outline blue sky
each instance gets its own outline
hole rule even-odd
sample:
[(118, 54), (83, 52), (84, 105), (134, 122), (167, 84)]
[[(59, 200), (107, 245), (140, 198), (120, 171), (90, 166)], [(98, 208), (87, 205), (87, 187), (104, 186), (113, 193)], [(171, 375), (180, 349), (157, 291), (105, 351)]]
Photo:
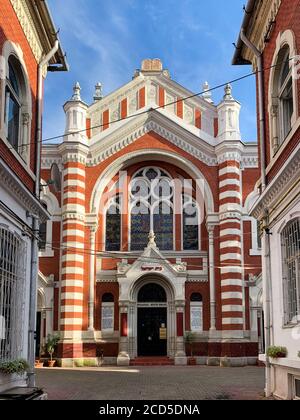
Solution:
[[(231, 0), (227, 2), (220, 0), (59, 0), (47, 0), (57, 28), (60, 28), (60, 39), (70, 65), (70, 72), (48, 73), (45, 86), (45, 97), (43, 131), (43, 139), (63, 133), (65, 121), (62, 106), (71, 95), (74, 82), (79, 81), (82, 88), (82, 99), (91, 104), (95, 83), (101, 81), (105, 95), (131, 80), (134, 71), (144, 58), (159, 58), (163, 61), (164, 67), (169, 69), (172, 78), (194, 92), (200, 92), (204, 81), (208, 81), (211, 87), (251, 72), (251, 66), (232, 66), (231, 61), (234, 50), (232, 43), (236, 41), (243, 15), (243, 5), (246, 0)], [(233, 95), (242, 103), (241, 120), (242, 137), (244, 141), (253, 141), (257, 139), (256, 130), (255, 77), (233, 84)], [(213, 93), (214, 102), (218, 103), (223, 94), (223, 88)]]

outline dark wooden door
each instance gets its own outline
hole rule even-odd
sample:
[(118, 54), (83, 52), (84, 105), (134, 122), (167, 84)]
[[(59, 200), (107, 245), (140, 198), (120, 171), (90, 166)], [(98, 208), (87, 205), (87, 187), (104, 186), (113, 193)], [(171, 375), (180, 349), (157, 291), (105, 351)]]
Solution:
[(138, 308), (138, 356), (167, 356), (167, 338), (160, 338), (160, 328), (164, 327), (167, 328), (167, 308)]

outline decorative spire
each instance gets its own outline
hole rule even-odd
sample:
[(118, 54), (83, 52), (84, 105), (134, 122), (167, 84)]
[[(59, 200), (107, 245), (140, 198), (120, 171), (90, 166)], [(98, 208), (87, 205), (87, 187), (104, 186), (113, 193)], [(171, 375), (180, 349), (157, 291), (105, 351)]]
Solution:
[(229, 84), (228, 83), (225, 87), (224, 92), (225, 90), (224, 100), (233, 100), (232, 91), (232, 86)]
[(213, 103), (212, 96), (212, 94), (210, 90), (210, 87), (207, 81), (203, 84), (203, 92), (202, 96), (207, 102), (212, 103)]
[(81, 101), (81, 97), (80, 94), (81, 88), (79, 82), (76, 82), (73, 88), (73, 94), (71, 100), (74, 101)]
[(157, 247), (156, 246), (155, 238), (156, 238), (155, 234), (153, 230), (150, 230), (148, 237), (149, 241), (148, 242), (148, 246), (153, 246)]
[(94, 102), (96, 102), (102, 99), (103, 98), (102, 89), (102, 85), (99, 81), (95, 86), (95, 90), (93, 98), (94, 100)]

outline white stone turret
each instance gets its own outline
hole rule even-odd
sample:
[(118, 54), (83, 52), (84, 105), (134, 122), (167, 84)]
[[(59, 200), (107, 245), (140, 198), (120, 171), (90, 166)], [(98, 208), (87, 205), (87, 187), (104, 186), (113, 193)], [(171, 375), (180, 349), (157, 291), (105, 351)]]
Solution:
[(87, 145), (86, 120), (86, 116), (88, 105), (82, 101), (80, 93), (81, 87), (77, 81), (73, 88), (73, 94), (70, 100), (65, 103), (63, 107), (66, 115), (66, 124), (64, 141), (79, 142)]
[(228, 141), (237, 141), (241, 140), (241, 136), (240, 132), (239, 121), (240, 110), (241, 106), (239, 102), (234, 99), (232, 95), (232, 88), (230, 84), (227, 84), (225, 88), (225, 94), (222, 101), (218, 106), (218, 115), (219, 125), (218, 138), (219, 142)]

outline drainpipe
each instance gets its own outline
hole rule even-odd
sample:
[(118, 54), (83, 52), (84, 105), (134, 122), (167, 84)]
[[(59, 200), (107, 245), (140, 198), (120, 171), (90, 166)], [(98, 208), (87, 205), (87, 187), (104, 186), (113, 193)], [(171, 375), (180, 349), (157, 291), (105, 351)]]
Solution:
[[(28, 345), (28, 360), (30, 368), (28, 375), (28, 387), (35, 387), (35, 374), (34, 370), (35, 360), (35, 342), (36, 320), (36, 301), (37, 297), (38, 265), (38, 243), (39, 223), (39, 219), (37, 215), (31, 215), (32, 219), (32, 227), (33, 233), (31, 251), (31, 267), (30, 290), (29, 318)], [(43, 87), (43, 69), (44, 67), (54, 55), (57, 51), (59, 47), (59, 42), (56, 40), (53, 47), (47, 55), (41, 61), (38, 66), (37, 106), (37, 115), (36, 122), (37, 126), (36, 131), (36, 172), (35, 195), (37, 199), (39, 199), (40, 193), (40, 177), (41, 155), (42, 127), (42, 109)]]
[(263, 237), (264, 241), (264, 248), (265, 276), (265, 288), (264, 292), (265, 296), (265, 342), (266, 364), (266, 382), (265, 391), (266, 397), (270, 397), (272, 394), (272, 385), (271, 387), (272, 380), (271, 376), (272, 372), (272, 368), (269, 357), (267, 354), (267, 350), (273, 343), (273, 327), (272, 304), (272, 293), (271, 270), (271, 251), (269, 222), (269, 218), (268, 211), (266, 210), (263, 221), (264, 225), (264, 233)]
[(266, 167), (265, 144), (265, 122), (264, 99), (264, 90), (263, 69), (263, 65), (262, 54), (250, 40), (246, 36), (245, 31), (242, 27), (240, 34), (240, 38), (249, 49), (254, 53), (257, 58), (258, 70), (258, 91), (259, 113), (260, 139), (260, 146), (261, 168), (261, 192), (263, 193), (266, 187)]
[[(259, 116), (260, 138), (261, 175), (261, 193), (265, 192), (266, 184), (266, 166), (265, 143), (265, 121), (264, 98), (264, 89), (263, 66), (262, 54), (250, 40), (246, 36), (244, 28), (241, 28), (240, 37), (244, 43), (254, 54), (257, 58), (258, 72), (258, 88)], [(265, 272), (265, 288), (264, 292), (265, 296), (265, 345), (266, 351), (271, 344), (272, 315), (271, 310), (271, 278), (270, 239), (270, 234), (269, 230), (267, 208), (266, 213), (263, 219), (264, 227), (264, 246), (265, 254), (264, 252)], [(266, 353), (266, 384), (265, 391), (266, 397), (271, 396), (271, 366), (269, 358)]]

